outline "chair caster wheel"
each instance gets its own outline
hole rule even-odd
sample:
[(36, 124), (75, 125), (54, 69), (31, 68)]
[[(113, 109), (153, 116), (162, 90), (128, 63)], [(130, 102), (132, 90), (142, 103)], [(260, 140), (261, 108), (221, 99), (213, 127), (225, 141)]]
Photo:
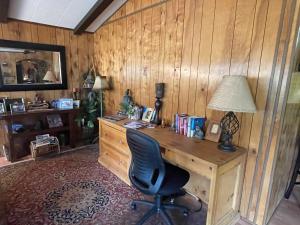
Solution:
[(136, 206), (137, 208), (136, 203), (132, 202), (131, 204), (131, 208), (132, 210), (136, 210)]
[(183, 214), (186, 218), (189, 214), (189, 212), (185, 210), (184, 212), (183, 210)]

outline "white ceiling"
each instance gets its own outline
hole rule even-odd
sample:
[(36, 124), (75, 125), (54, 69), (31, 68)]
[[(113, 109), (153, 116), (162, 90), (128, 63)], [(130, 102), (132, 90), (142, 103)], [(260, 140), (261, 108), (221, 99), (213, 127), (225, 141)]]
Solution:
[(10, 0), (9, 7), (8, 17), (20, 20), (38, 23), (50, 25), (67, 28), (74, 29), (81, 20), (84, 17), (97, 1), (98, 0)]

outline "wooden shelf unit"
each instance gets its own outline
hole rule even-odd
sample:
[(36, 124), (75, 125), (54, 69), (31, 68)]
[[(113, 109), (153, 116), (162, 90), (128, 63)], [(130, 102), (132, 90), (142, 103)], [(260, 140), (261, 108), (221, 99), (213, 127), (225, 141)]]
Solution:
[[(80, 128), (77, 127), (75, 123), (75, 117), (81, 111), (78, 109), (62, 110), (54, 109), (52, 110), (42, 110), (13, 114), (8, 113), (0, 115), (1, 124), (3, 135), (4, 146), (6, 150), (8, 160), (12, 162), (16, 161), (21, 158), (25, 156), (30, 154), (30, 148), (29, 150), (30, 141), (35, 140), (35, 136), (45, 134), (49, 134), (55, 136), (57, 136), (62, 133), (66, 134), (69, 141), (69, 144), (72, 148), (75, 147), (78, 135), (80, 132)], [(63, 126), (59, 127), (49, 128), (47, 121), (47, 116), (52, 114), (57, 114), (61, 116), (63, 122)], [(18, 133), (14, 133), (11, 126), (15, 123), (19, 123), (25, 125), (25, 131)], [(34, 129), (34, 125), (40, 121), (42, 125), (42, 129), (36, 130)]]

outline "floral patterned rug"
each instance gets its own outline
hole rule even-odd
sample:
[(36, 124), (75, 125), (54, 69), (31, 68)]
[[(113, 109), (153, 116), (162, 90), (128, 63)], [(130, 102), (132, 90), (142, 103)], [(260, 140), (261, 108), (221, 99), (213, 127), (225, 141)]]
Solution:
[[(98, 146), (89, 146), (82, 149), (57, 156), (41, 160), (24, 162), (0, 168), (0, 186), (4, 193), (6, 201), (7, 216), (8, 224), (15, 225), (41, 225), (60, 224), (65, 225), (69, 224), (96, 225), (127, 225), (135, 224), (138, 220), (147, 210), (141, 207), (140, 210), (133, 211), (129, 208), (131, 199), (143, 199), (144, 197), (141, 193), (124, 183), (97, 162), (98, 154)], [(183, 221), (175, 224), (205, 224), (204, 212), (192, 215)], [(160, 219), (155, 216), (146, 224), (161, 224)], [(178, 221), (184, 220), (179, 218)]]

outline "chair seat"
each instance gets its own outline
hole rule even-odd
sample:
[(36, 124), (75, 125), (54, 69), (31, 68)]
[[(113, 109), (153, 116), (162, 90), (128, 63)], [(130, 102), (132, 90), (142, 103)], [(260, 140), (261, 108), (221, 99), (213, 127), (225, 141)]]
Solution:
[(166, 174), (165, 178), (160, 189), (158, 193), (159, 194), (163, 196), (167, 196), (175, 194), (179, 192), (180, 192), (181, 188), (188, 182), (190, 176), (188, 172), (187, 171), (173, 165), (169, 163), (165, 162)]

